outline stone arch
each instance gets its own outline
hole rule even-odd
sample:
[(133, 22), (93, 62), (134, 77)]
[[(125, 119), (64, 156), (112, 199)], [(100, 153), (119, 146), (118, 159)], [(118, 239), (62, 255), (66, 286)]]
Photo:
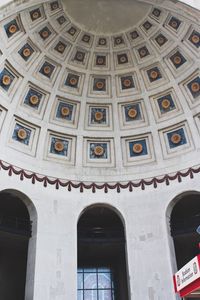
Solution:
[[(16, 268), (16, 275), (12, 271), (13, 277), (8, 286), (6, 282), (4, 292), (6, 293), (5, 298), (6, 300), (13, 299), (13, 295), (16, 300), (21, 299), (29, 300), (33, 299), (34, 281), (35, 258), (36, 250), (37, 219), (37, 212), (33, 203), (27, 195), (18, 190), (12, 189), (5, 189), (0, 192), (0, 217), (1, 215), (0, 233), (5, 242), (2, 247), (2, 252), (3, 250), (5, 255), (5, 249), (8, 249), (8, 254), (10, 257), (6, 256), (8, 261), (12, 256), (13, 262), (16, 258), (18, 261), (17, 269), (22, 271), (19, 276)], [(20, 288), (17, 285), (12, 287), (11, 281), (17, 278)], [(21, 250), (17, 254), (17, 246)], [(5, 266), (4, 272), (8, 273)], [(14, 245), (12, 250), (12, 244)], [(16, 220), (16, 223), (13, 221)]]
[[(115, 275), (115, 298), (112, 299), (120, 299), (124, 297), (127, 299), (129, 298), (128, 266), (127, 259), (126, 238), (125, 221), (120, 211), (113, 206), (103, 203), (96, 203), (85, 208), (80, 214), (78, 219), (77, 228), (78, 252), (78, 267), (84, 270), (84, 266), (94, 266), (98, 270), (99, 266), (107, 265), (114, 271)], [(79, 272), (77, 276), (82, 276)]]
[[(192, 190), (178, 194), (176, 197), (175, 196), (169, 204), (166, 211), (166, 215), (168, 234), (172, 267), (174, 273), (179, 269), (191, 259), (199, 253), (198, 244), (200, 241), (200, 236), (196, 232), (196, 227), (198, 227), (198, 219), (200, 225), (200, 192)], [(182, 254), (181, 256), (180, 247), (182, 248)], [(183, 248), (183, 245), (188, 246)]]

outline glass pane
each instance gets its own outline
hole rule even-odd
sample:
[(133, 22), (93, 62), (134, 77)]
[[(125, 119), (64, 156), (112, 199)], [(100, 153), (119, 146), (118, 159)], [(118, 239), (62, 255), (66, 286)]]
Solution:
[(97, 289), (97, 277), (96, 273), (85, 273), (84, 276), (84, 289)]
[(97, 269), (95, 268), (84, 268), (84, 272), (87, 273), (96, 273), (97, 271)]
[(98, 300), (112, 300), (115, 298), (112, 298), (111, 290), (99, 290), (98, 293), (99, 297)]
[(78, 273), (79, 273), (83, 272), (83, 268), (78, 268)]
[(77, 283), (78, 289), (83, 289), (83, 273), (78, 273), (77, 276)]
[(114, 291), (113, 287), (114, 285), (113, 278), (113, 274), (111, 268), (102, 267), (100, 268), (88, 268), (78, 269), (77, 279), (78, 283), (77, 282), (78, 288), (78, 300), (114, 300)]
[(83, 300), (83, 291), (78, 291), (78, 296), (77, 300)]
[(107, 272), (111, 272), (111, 269), (110, 268), (102, 267), (100, 268), (98, 268), (98, 272), (105, 272), (103, 273)]
[(88, 290), (90, 291), (85, 290), (84, 293), (84, 300), (97, 300), (98, 299), (97, 296), (97, 290)]
[(98, 288), (101, 289), (110, 289), (111, 287), (111, 274), (109, 273), (98, 273)]

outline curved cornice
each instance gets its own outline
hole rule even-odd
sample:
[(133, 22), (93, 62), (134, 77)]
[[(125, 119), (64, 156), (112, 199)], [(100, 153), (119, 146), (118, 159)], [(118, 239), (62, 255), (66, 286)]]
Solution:
[(26, 170), (8, 163), (0, 160), (0, 170), (7, 171), (8, 175), (11, 176), (15, 175), (19, 177), (21, 181), (26, 180), (24, 179), (31, 180), (32, 185), (37, 182), (42, 183), (44, 187), (51, 185), (58, 189), (62, 187), (67, 189), (70, 193), (74, 189), (78, 189), (81, 193), (86, 190), (90, 190), (94, 193), (98, 190), (103, 190), (105, 194), (110, 190), (116, 190), (118, 194), (122, 190), (127, 190), (132, 193), (137, 187), (144, 191), (147, 186), (152, 186), (156, 189), (159, 185), (163, 183), (167, 186), (169, 186), (171, 182), (177, 180), (180, 184), (183, 178), (190, 177), (188, 178), (193, 179), (195, 174), (200, 173), (200, 165), (191, 167), (190, 168), (178, 171), (175, 173), (161, 175), (156, 177), (150, 178), (141, 179), (137, 181), (115, 182), (107, 182), (101, 183), (77, 181), (73, 181), (65, 179), (50, 177), (41, 174), (33, 173), (32, 171)]

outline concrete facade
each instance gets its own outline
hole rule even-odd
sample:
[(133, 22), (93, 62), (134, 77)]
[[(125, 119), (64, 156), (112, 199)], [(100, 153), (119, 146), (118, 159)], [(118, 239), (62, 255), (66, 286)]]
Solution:
[(176, 270), (176, 266), (173, 242), (169, 232), (169, 222), (170, 210), (174, 203), (174, 199), (182, 194), (193, 192), (199, 192), (199, 174), (193, 179), (186, 179), (181, 183), (173, 182), (167, 188), (164, 184), (155, 189), (149, 187), (144, 191), (138, 190), (131, 192), (122, 191), (119, 195), (116, 191), (111, 191), (107, 194), (100, 192), (93, 193), (89, 192), (79, 193), (79, 191), (67, 192), (63, 189), (57, 191), (54, 187), (44, 188), (38, 184), (33, 185), (29, 182), (21, 182), (17, 179), (2, 172), (1, 179), (1, 189), (16, 190), (24, 194), (34, 204), (34, 208), (37, 213), (33, 222), (36, 231), (30, 241), (29, 251), (26, 293), (26, 299), (56, 299), (63, 300), (67, 298), (76, 299), (76, 294), (77, 246), (77, 223), (80, 215), (85, 208), (93, 204), (104, 204), (111, 207), (119, 213), (123, 220), (126, 234), (126, 239), (128, 270), (128, 275), (130, 287), (130, 299), (145, 299), (149, 300), (168, 299), (177, 299), (174, 293), (172, 275)]
[[(177, 269), (173, 242), (170, 232), (170, 217), (173, 206), (182, 195), (200, 192), (199, 156), (200, 146), (199, 127), (200, 129), (199, 58), (199, 43), (191, 42), (192, 36), (200, 36), (199, 11), (179, 3), (175, 4), (168, 1), (139, 1), (148, 8), (134, 27), (141, 35), (139, 42), (134, 44), (130, 38), (131, 27), (117, 34), (88, 31), (68, 16), (67, 5), (61, 1), (56, 2), (58, 6), (55, 13), (51, 9), (51, 1), (16, 1), (0, 10), (1, 24), (0, 56), (1, 96), (0, 102), (1, 150), (0, 191), (8, 191), (18, 196), (26, 205), (33, 223), (33, 232), (29, 243), (25, 300), (77, 300), (77, 222), (84, 209), (95, 204), (104, 204), (118, 213), (124, 224), (126, 239), (129, 293), (129, 300), (172, 300), (178, 299), (174, 292), (172, 277)], [(79, 76), (79, 85), (76, 91), (66, 85), (66, 80), (72, 72), (74, 77)], [(133, 73), (134, 86), (131, 91), (121, 88), (122, 76), (129, 80)], [(105, 80), (107, 88), (103, 94), (93, 89), (95, 80)], [(37, 107), (27, 102), (31, 88), (41, 100)], [(132, 109), (137, 110), (139, 116), (135, 123), (126, 116), (126, 109)], [(58, 116), (60, 104), (71, 110), (69, 119)], [(152, 83), (148, 71), (161, 72), (161, 82)], [(96, 124), (92, 116), (92, 110), (106, 115), (105, 120)], [(166, 39), (167, 46), (161, 49), (154, 40), (162, 33)], [(171, 111), (165, 111), (166, 107), (160, 107), (158, 100), (167, 95)], [(32, 23), (30, 13), (39, 8), (41, 15), (38, 21)], [(33, 52), (27, 61), (20, 53), (28, 43), (29, 50)], [(172, 62), (173, 57), (177, 52), (184, 65), (177, 68)], [(146, 46), (150, 57), (143, 60), (137, 52)], [(95, 61), (101, 55), (106, 57), (105, 66), (99, 69)], [(61, 54), (55, 51), (59, 42), (66, 43), (66, 52)], [(97, 43), (100, 38), (108, 40), (108, 47), (99, 50)], [(72, 25), (76, 28), (78, 33), (70, 37), (66, 34)], [(180, 23), (176, 31), (169, 26), (173, 18)], [(92, 42), (86, 45), (80, 38), (89, 35)], [(65, 16), (68, 24), (58, 24), (57, 18)], [(11, 25), (18, 26), (17, 33), (8, 32)], [(152, 16), (154, 9), (160, 9), (161, 17)], [(134, 152), (134, 144), (142, 145), (141, 152)], [(2, 83), (5, 75), (10, 77), (11, 84)], [(180, 144), (172, 141), (175, 133), (181, 140)], [(190, 91), (193, 83), (198, 84), (197, 91)], [(99, 155), (95, 150), (99, 145), (104, 154)], [(45, 67), (50, 67), (50, 76), (45, 75)], [(124, 39), (124, 45), (117, 45), (118, 39)], [(78, 56), (78, 51), (84, 54), (83, 62)], [(98, 185), (106, 185), (108, 189), (98, 189)], [(150, 32), (145, 23), (152, 22)], [(126, 183), (134, 183), (132, 191), (129, 184), (125, 189)], [(120, 60), (123, 54), (127, 63)], [(158, 183), (165, 175), (166, 179)]]

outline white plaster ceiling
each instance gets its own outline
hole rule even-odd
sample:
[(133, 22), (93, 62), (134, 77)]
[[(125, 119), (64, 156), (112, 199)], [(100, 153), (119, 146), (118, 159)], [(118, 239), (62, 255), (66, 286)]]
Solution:
[[(174, 11), (175, 4), (169, 1), (169, 7), (165, 8), (166, 1), (161, 5), (162, 0), (84, 0), (41, 1), (35, 0), (32, 2), (26, 1), (25, 6), (17, 6), (18, 1), (2, 11), (0, 39), (0, 141), (1, 145), (0, 159), (18, 166), (43, 174), (64, 178), (103, 181), (145, 178), (176, 171), (195, 165), (199, 158), (200, 141), (197, 127), (200, 128), (199, 53), (199, 23), (194, 10), (185, 14), (187, 8), (178, 12)], [(160, 5), (148, 5), (152, 2), (159, 1)], [(63, 11), (63, 1), (67, 2)], [(33, 101), (36, 95), (36, 106)], [(106, 34), (98, 34), (102, 30)]]
[[(187, 4), (195, 8), (200, 9), (200, 1), (198, 0), (181, 0), (177, 2), (182, 2)], [(18, 1), (8, 0), (0, 0), (0, 7), (13, 2), (17, 2)], [(71, 2), (76, 2), (72, 0), (71, 0)], [(83, 2), (83, 1), (80, 0), (80, 2)], [(85, 0), (84, 2), (85, 3)]]
[(136, 25), (139, 21), (143, 19), (150, 9), (150, 5), (133, 0), (83, 0), (64, 0), (63, 3), (65, 8), (69, 15), (75, 22), (79, 24), (86, 30), (101, 33), (114, 33), (119, 32), (125, 30), (130, 27)]

